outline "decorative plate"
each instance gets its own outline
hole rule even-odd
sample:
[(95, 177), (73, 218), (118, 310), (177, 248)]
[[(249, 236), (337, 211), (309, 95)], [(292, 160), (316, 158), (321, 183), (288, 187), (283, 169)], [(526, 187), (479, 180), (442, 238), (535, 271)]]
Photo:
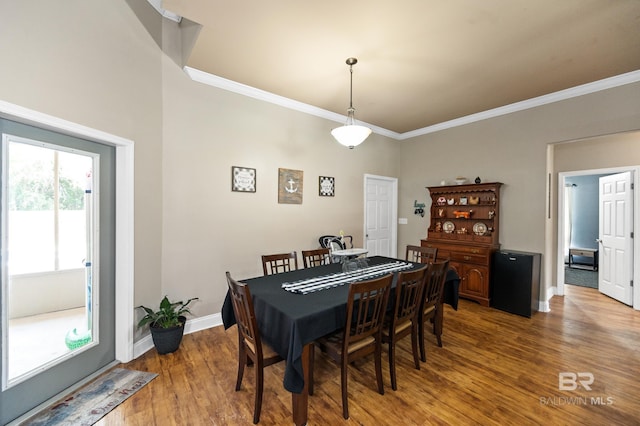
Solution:
[(483, 235), (485, 234), (487, 230), (487, 226), (483, 223), (479, 222), (473, 225), (473, 232), (477, 235)]
[(442, 196), (437, 199), (437, 204), (440, 205), (445, 205), (447, 201), (445, 197)]
[(450, 221), (445, 221), (443, 224), (442, 228), (445, 233), (451, 233), (454, 231), (455, 227), (455, 225)]

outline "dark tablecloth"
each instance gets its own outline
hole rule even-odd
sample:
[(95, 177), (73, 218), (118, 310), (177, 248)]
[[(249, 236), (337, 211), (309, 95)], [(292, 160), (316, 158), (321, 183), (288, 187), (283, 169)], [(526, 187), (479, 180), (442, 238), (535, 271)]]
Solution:
[[(332, 264), (244, 280), (249, 286), (252, 296), (256, 318), (262, 339), (267, 343), (286, 360), (284, 386), (288, 391), (298, 393), (302, 392), (304, 385), (302, 361), (302, 351), (304, 346), (321, 337), (343, 328), (346, 320), (346, 303), (349, 289), (348, 285), (333, 288), (303, 295), (289, 292), (281, 288), (281, 283), (294, 281), (341, 271), (341, 264)], [(444, 301), (457, 309), (459, 279), (453, 270), (453, 275), (448, 274)], [(236, 323), (231, 301), (228, 294), (224, 301), (221, 314), (225, 330)], [(377, 256), (368, 258), (369, 265), (374, 265), (398, 260)], [(414, 268), (419, 268), (422, 264), (414, 264)]]

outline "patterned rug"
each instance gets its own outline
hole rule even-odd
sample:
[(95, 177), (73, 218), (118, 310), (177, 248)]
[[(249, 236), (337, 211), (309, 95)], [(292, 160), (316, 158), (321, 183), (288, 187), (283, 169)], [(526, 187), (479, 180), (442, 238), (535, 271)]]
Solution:
[(584, 269), (571, 268), (565, 267), (565, 283), (575, 285), (586, 287), (594, 288), (598, 288), (598, 272), (590, 270)]
[(155, 378), (158, 374), (117, 368), (91, 382), (73, 394), (45, 409), (21, 424), (26, 426), (81, 425), (93, 425), (104, 416)]

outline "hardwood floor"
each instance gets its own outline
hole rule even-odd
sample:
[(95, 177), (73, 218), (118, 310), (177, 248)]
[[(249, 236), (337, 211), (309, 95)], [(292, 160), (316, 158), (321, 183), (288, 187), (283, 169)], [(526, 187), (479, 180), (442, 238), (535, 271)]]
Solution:
[[(640, 425), (640, 313), (601, 294), (595, 289), (566, 286), (566, 296), (551, 299), (551, 313), (537, 313), (529, 319), (462, 300), (457, 312), (446, 305), (442, 348), (436, 347), (434, 335), (427, 339), (427, 362), (421, 364), (421, 370), (414, 370), (409, 339), (403, 339), (397, 351), (398, 391), (391, 390), (387, 356), (383, 355), (385, 395), (377, 394), (372, 359), (359, 360), (349, 369), (349, 394), (350, 420), (343, 420), (341, 413), (339, 368), (321, 353), (316, 353), (315, 376), (315, 394), (309, 399), (309, 424), (401, 425), (454, 424), (505, 425), (509, 424)], [(252, 424), (254, 382), (252, 368), (246, 370), (242, 390), (235, 392), (237, 336), (235, 327), (226, 331), (219, 327), (185, 336), (180, 351), (159, 357), (154, 349), (122, 367), (157, 372), (159, 377), (103, 418), (97, 425), (229, 425)], [(291, 395), (282, 387), (283, 367), (282, 363), (265, 368), (264, 397), (260, 425), (291, 425)], [(560, 372), (591, 373), (594, 379), (589, 392), (578, 381), (576, 390), (559, 390)], [(562, 383), (568, 388), (573, 382), (569, 380)]]

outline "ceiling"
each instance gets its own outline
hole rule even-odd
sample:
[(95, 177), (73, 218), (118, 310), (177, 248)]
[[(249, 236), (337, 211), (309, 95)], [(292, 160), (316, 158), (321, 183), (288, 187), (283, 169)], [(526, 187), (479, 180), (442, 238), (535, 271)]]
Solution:
[(162, 0), (162, 8), (202, 26), (186, 65), (194, 69), (344, 116), (349, 103), (349, 68), (344, 61), (351, 56), (359, 59), (353, 70), (353, 103), (357, 120), (398, 134), (402, 134), (607, 78), (640, 70), (640, 0), (404, 0), (400, 2), (361, 0), (302, 1), (298, 0), (251, 1), (195, 0)]

